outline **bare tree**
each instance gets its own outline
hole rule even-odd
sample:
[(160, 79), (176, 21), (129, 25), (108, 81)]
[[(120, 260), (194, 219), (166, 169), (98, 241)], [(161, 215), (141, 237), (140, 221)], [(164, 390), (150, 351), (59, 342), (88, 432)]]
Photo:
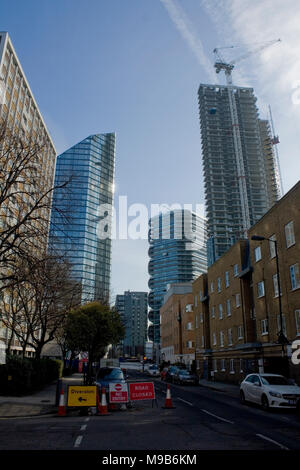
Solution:
[[(64, 324), (66, 315), (69, 310), (80, 303), (80, 296), (81, 290), (79, 285), (70, 278), (71, 265), (64, 258), (49, 256), (39, 259), (27, 257), (20, 262), (16, 277), (20, 280), (13, 285), (7, 288), (2, 303), (2, 321), (8, 329), (18, 340), (25, 354), (26, 347), (31, 346), (35, 351), (35, 356), (39, 358), (44, 346), (55, 339), (55, 335)], [(8, 296), (10, 301), (6, 302)]]
[[(45, 244), (47, 244), (52, 194), (55, 188), (53, 184), (53, 174), (46, 177), (45, 163), (49, 150), (49, 145), (40, 139), (26, 140), (12, 133), (6, 125), (2, 124), (0, 128), (0, 291), (17, 281), (16, 272), (19, 260), (26, 256), (29, 251), (32, 257), (36, 254), (39, 259), (43, 251), (45, 254)], [(69, 181), (65, 181), (59, 186), (62, 190), (67, 187)], [(53, 161), (53, 168), (48, 171), (53, 173), (54, 165)]]

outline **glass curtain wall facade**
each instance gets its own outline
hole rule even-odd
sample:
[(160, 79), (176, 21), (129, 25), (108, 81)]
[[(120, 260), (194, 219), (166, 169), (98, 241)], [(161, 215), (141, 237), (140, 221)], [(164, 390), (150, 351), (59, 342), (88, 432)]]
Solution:
[(55, 185), (61, 185), (68, 180), (66, 188), (55, 190), (53, 197), (53, 202), (50, 231), (50, 249), (66, 257), (72, 265), (73, 279), (81, 283), (81, 303), (96, 300), (108, 301), (110, 286), (111, 250), (110, 227), (104, 226), (108, 234), (106, 238), (98, 236), (98, 224), (106, 220), (107, 212), (99, 211), (100, 204), (107, 204), (112, 206), (114, 190), (115, 133), (91, 135), (57, 157)]
[(201, 274), (207, 271), (206, 230), (206, 220), (198, 215), (189, 211), (183, 210), (175, 210), (165, 214), (161, 214), (149, 220), (149, 244), (150, 242), (149, 255), (150, 259), (148, 269), (150, 277), (148, 285), (150, 290), (148, 298), (148, 302), (150, 309), (148, 318), (151, 323), (148, 330), (149, 339), (156, 344), (160, 344), (160, 309), (163, 303), (168, 284), (176, 283), (191, 282)]

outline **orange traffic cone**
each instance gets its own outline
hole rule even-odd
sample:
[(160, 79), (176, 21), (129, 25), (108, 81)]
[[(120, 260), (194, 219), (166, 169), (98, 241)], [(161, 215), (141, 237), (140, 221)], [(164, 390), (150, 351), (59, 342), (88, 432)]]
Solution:
[(58, 416), (66, 416), (66, 408), (65, 404), (64, 389), (62, 388), (60, 396), (58, 411)]
[(163, 408), (166, 409), (175, 409), (175, 408), (172, 404), (171, 393), (170, 389), (170, 385), (168, 383), (167, 389), (167, 393), (165, 402), (165, 406), (161, 407)]
[(102, 387), (102, 393), (101, 402), (100, 404), (99, 397), (98, 386), (97, 388), (97, 407), (98, 415), (105, 416), (105, 415), (109, 415), (111, 413), (108, 413), (106, 397), (106, 392), (105, 387)]

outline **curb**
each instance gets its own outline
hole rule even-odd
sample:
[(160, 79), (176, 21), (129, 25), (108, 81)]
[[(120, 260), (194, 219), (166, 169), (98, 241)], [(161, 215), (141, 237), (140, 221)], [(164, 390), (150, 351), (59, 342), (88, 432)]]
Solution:
[(53, 409), (45, 411), (39, 412), (39, 414), (29, 414), (31, 413), (15, 415), (5, 416), (0, 415), (0, 420), (10, 419), (25, 418), (34, 418), (43, 416), (47, 415), (51, 416), (50, 415), (56, 416), (57, 414), (56, 408), (54, 406)]
[(236, 398), (237, 396), (234, 392), (223, 389), (218, 388), (213, 386), (201, 384), (199, 382), (199, 386), (213, 390), (218, 392), (225, 393), (232, 396)]

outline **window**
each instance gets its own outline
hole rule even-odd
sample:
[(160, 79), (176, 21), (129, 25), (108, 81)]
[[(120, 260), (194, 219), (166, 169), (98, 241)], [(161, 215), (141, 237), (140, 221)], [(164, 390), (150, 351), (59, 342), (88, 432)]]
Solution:
[(286, 248), (287, 247), (288, 248), (293, 245), (295, 244), (294, 227), (293, 221), (292, 221), (285, 225)]
[(230, 347), (233, 343), (232, 330), (232, 329), (230, 329), (232, 328), (228, 329), (228, 344)]
[(217, 370), (217, 361), (215, 358), (213, 361), (213, 366), (214, 372), (217, 372), (218, 368)]
[(296, 310), (295, 312), (296, 328), (297, 336), (299, 336), (300, 334), (300, 309)]
[(201, 346), (204, 347), (204, 337), (202, 334), (201, 341)]
[(261, 281), (257, 284), (257, 288), (258, 296), (259, 298), (264, 296), (265, 295), (264, 282), (265, 281)]
[(292, 290), (294, 290), (300, 288), (300, 280), (299, 271), (299, 267), (298, 262), (297, 264), (290, 266), (290, 272), (291, 284)]
[(230, 374), (234, 374), (235, 372), (234, 363), (234, 359), (231, 359), (230, 362)]
[[(285, 315), (282, 315), (282, 327), (283, 333), (286, 337), (287, 334), (286, 327), (286, 320)], [(277, 315), (277, 327), (279, 333), (281, 330), (281, 324), (280, 315)]]
[(227, 299), (226, 304), (227, 316), (231, 316), (231, 306), (230, 299)]
[(195, 327), (197, 330), (198, 326), (198, 315), (195, 315)]
[(186, 326), (187, 331), (188, 330), (192, 330), (193, 329), (192, 326), (192, 322), (188, 322)]
[(214, 318), (215, 318), (215, 306), (212, 306), (211, 313), (211, 317)]
[(200, 323), (203, 323), (203, 313), (200, 313)]
[(220, 276), (217, 280), (217, 288), (218, 292), (221, 292), (221, 280)]
[(254, 252), (255, 262), (259, 262), (257, 261), (261, 260), (261, 247), (259, 246), (255, 248)]
[(221, 362), (221, 371), (225, 371), (226, 370), (225, 365), (225, 359), (222, 359)]
[(197, 306), (197, 295), (195, 295), (194, 300), (194, 304), (196, 308)]
[(274, 258), (276, 255), (275, 243), (272, 241), (276, 241), (276, 237), (277, 236), (273, 235), (270, 237), (269, 244), (270, 258)]
[[(274, 276), (273, 274), (273, 281), (274, 293), (274, 297), (278, 297), (279, 295), (278, 277), (278, 276), (276, 273)], [(282, 295), (282, 293), (279, 294)]]
[(188, 304), (187, 306), (186, 304), (185, 311), (188, 312), (192, 312), (193, 311), (192, 306), (193, 308), (192, 304)]
[(256, 376), (253, 375), (249, 376), (246, 380), (246, 382), (253, 383), (254, 377)]
[(218, 308), (219, 310), (219, 319), (222, 319), (223, 317), (223, 308), (222, 304), (219, 304)]
[(210, 292), (213, 293), (214, 291), (214, 284), (212, 281), (210, 284)]
[(224, 347), (224, 335), (223, 331), (220, 331), (220, 347)]
[(225, 273), (225, 286), (228, 287), (229, 287), (229, 273), (227, 270)]
[(262, 321), (261, 319), (261, 334), (263, 335), (267, 335), (268, 333), (268, 321), (267, 319), (263, 319)]
[(243, 359), (240, 359), (240, 371), (242, 374), (243, 370)]
[(238, 339), (243, 339), (243, 326), (238, 326)]
[(213, 333), (212, 338), (212, 344), (215, 345), (217, 344), (216, 339), (216, 333)]
[(235, 295), (236, 306), (237, 308), (240, 307), (240, 295), (239, 293)]
[(253, 384), (256, 384), (261, 385), (259, 377), (256, 375), (254, 375), (252, 381)]
[(234, 271), (234, 277), (237, 277), (239, 273), (239, 271), (238, 264), (235, 264), (233, 269)]

